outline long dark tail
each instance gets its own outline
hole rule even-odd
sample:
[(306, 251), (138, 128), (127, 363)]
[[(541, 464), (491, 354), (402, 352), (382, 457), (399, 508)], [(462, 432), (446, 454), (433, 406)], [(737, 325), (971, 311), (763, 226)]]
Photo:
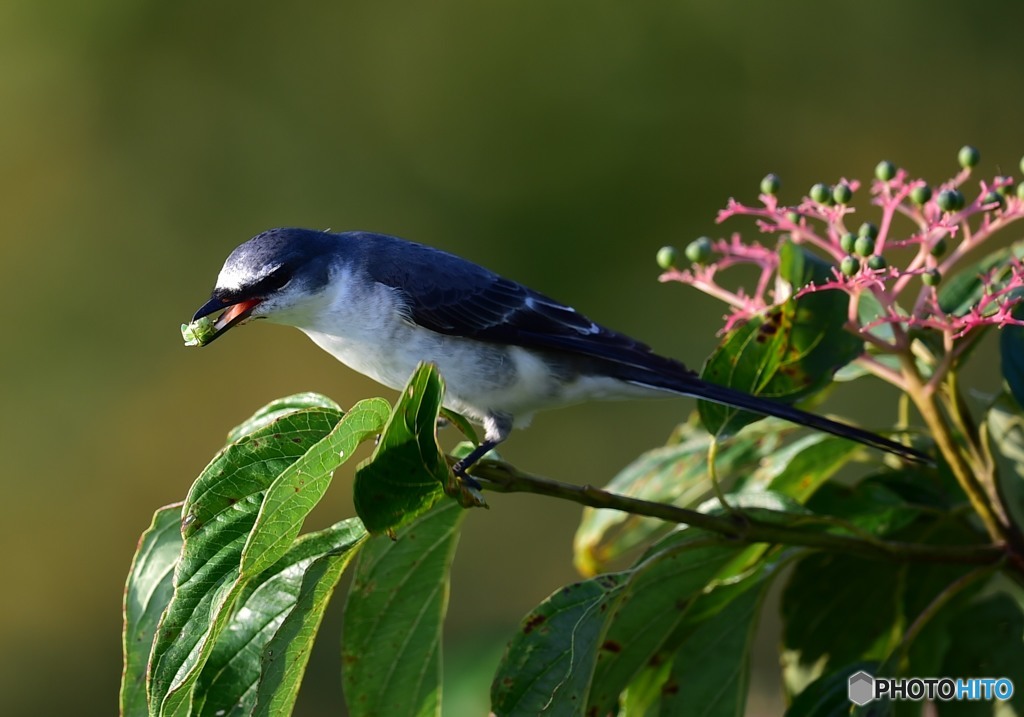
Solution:
[(804, 411), (780, 402), (755, 396), (705, 381), (690, 373), (668, 374), (661, 372), (640, 370), (628, 372), (632, 375), (621, 377), (633, 383), (695, 397), (743, 410), (767, 416), (772, 416), (851, 440), (894, 454), (913, 462), (935, 465), (934, 459), (919, 451), (866, 430)]

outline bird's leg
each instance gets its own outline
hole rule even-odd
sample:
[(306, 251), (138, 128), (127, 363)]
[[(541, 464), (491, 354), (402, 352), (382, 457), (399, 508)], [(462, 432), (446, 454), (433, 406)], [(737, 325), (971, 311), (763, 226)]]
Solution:
[(475, 449), (466, 456), (458, 461), (453, 467), (452, 471), (470, 487), (479, 490), (481, 487), (478, 481), (468, 474), (468, 469), (487, 453), (498, 445), (498, 441), (486, 440), (478, 445)]

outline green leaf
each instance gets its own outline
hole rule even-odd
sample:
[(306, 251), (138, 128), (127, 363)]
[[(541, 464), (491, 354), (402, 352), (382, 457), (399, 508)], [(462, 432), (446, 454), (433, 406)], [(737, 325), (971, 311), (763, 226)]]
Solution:
[(315, 445), (304, 455), (280, 474), (267, 489), (257, 519), (242, 554), (242, 571), (249, 574), (256, 574), (267, 568), (282, 556), (296, 538), (307, 515), (319, 503), (330, 484), (334, 471), (351, 456), (361, 443), (382, 431), (390, 411), (389, 403), (379, 397), (358, 402), (327, 437)]
[(989, 411), (986, 418), (999, 466), (999, 470), (997, 479), (1010, 511), (1017, 525), (1024, 525), (1024, 417), (1015, 401), (1006, 395), (999, 397)]
[(782, 241), (779, 248), (779, 262), (778, 275), (780, 279), (788, 285), (788, 289), (791, 294), (810, 284), (825, 282), (833, 278), (833, 265), (791, 240)]
[[(1011, 275), (1012, 268), (1009, 262), (1010, 258), (1024, 259), (1024, 241), (1018, 241), (1007, 247), (993, 252), (972, 266), (963, 268), (953, 276), (944, 279), (938, 294), (938, 303), (943, 312), (950, 313), (959, 316), (964, 314), (977, 304), (984, 294), (987, 285), (1001, 286)], [(989, 281), (984, 281), (987, 276)]]
[[(1000, 329), (1000, 351), (1003, 375), (1011, 394), (1019, 406), (1024, 404), (1024, 326), (1014, 325), (1006, 325)], [(1012, 311), (1012, 317), (1018, 320), (1024, 318), (1024, 306), (1018, 304)]]
[(430, 511), (418, 516), (399, 532), (397, 541), (378, 536), (367, 543), (360, 554), (345, 609), (342, 648), (344, 692), (350, 714), (356, 717), (367, 715), (394, 717), (435, 715), (440, 713), (441, 671), (440, 651), (443, 620), (448, 604), (450, 569), (459, 535), (459, 526), (467, 513), (453, 500), (438, 502)]
[(660, 713), (666, 717), (688, 713), (694, 706), (699, 705), (700, 714), (706, 717), (739, 715), (745, 713), (749, 675), (751, 652), (759, 614), (770, 581), (762, 578), (754, 586), (727, 604), (716, 614), (698, 623), (693, 631), (679, 648), (672, 662), (671, 673), (662, 690), (665, 695)]
[(342, 573), (355, 551), (340, 549), (315, 560), (304, 573), (294, 606), (263, 651), (260, 679), (257, 690), (257, 700), (252, 717), (291, 714), (312, 646), (330, 598)]
[(605, 714), (683, 618), (691, 601), (744, 547), (697, 530), (685, 529), (668, 536), (631, 570), (601, 576), (565, 587), (548, 598), (525, 618), (510, 644), (492, 685), (492, 709), (498, 714), (553, 714), (558, 715)]
[(550, 596), (525, 617), (507, 649), (491, 687), (492, 710), (499, 715), (583, 715), (598, 652), (601, 648), (609, 614), (614, 611), (628, 583), (629, 572), (605, 574), (566, 586)]
[[(152, 715), (186, 715), (190, 712), (194, 685), (217, 640), (227, 624), (237, 600), (258, 570), (273, 562), (289, 548), (279, 538), (292, 532), (315, 502), (309, 499), (278, 503), (279, 510), (263, 511), (264, 492), (283, 474), (283, 481), (292, 480), (301, 472), (312, 486), (310, 495), (322, 494), (324, 475), (351, 454), (340, 455), (337, 446), (349, 446), (352, 434), (363, 435), (367, 413), (374, 413), (372, 408), (355, 412), (351, 420), (332, 409), (314, 408), (290, 413), (232, 443), (215, 458), (196, 481), (182, 510), (184, 545), (174, 578), (175, 593), (160, 623), (150, 663), (150, 711)], [(243, 555), (248, 545), (259, 546), (243, 565)]]
[[(860, 670), (874, 676), (878, 663), (870, 661), (859, 661), (822, 675), (806, 687), (793, 701), (785, 713), (786, 717), (846, 717), (851, 714), (853, 706), (848, 697), (849, 677)], [(890, 708), (871, 701), (870, 705), (880, 709), (877, 713), (878, 717), (891, 713)], [(872, 712), (873, 717), (877, 712)]]
[(760, 470), (769, 478), (766, 489), (786, 495), (800, 503), (804, 503), (827, 481), (845, 465), (853, 454), (860, 449), (860, 445), (846, 439), (815, 433), (792, 443), (767, 458), (767, 465)]
[[(1024, 690), (1019, 689), (1024, 682), (1024, 614), (1018, 604), (1005, 594), (994, 594), (970, 604), (949, 622), (951, 644), (942, 667), (942, 674), (958, 677), (1005, 677), (1010, 679), (1016, 687), (1013, 697), (1004, 705), (1017, 714), (1024, 712)], [(991, 702), (946, 702), (941, 713), (945, 716), (993, 714)]]
[[(863, 341), (843, 329), (848, 312), (848, 296), (840, 291), (826, 290), (791, 299), (730, 331), (704, 365), (701, 376), (705, 380), (748, 393), (791, 403), (816, 393), (829, 384), (836, 371), (859, 356), (863, 350)], [(698, 407), (703, 423), (711, 434), (724, 435), (733, 433), (746, 424), (759, 420), (761, 416), (706, 401), (698, 401)], [(792, 259), (789, 271), (804, 277), (808, 274), (807, 263)]]
[(605, 714), (613, 710), (620, 694), (650, 659), (657, 654), (676, 626), (681, 623), (693, 600), (703, 592), (708, 585), (745, 547), (689, 528), (672, 536), (654, 549), (654, 553), (630, 571), (630, 579), (616, 609), (612, 614), (598, 654), (588, 701), (588, 709), (597, 714)]
[(879, 481), (865, 480), (852, 487), (832, 482), (824, 483), (806, 505), (814, 514), (835, 517), (876, 536), (885, 536), (910, 524), (921, 515), (920, 507), (907, 503), (903, 498)]
[(452, 475), (436, 437), (436, 426), (444, 390), (443, 381), (432, 364), (420, 364), (403, 391), (389, 418), (373, 455), (357, 469), (354, 491), (354, 500), (357, 513), (372, 534), (395, 530), (430, 508), (443, 494), (443, 487)]
[[(319, 532), (303, 536), (275, 564), (248, 583), (239, 598), (227, 628), (220, 635), (196, 684), (193, 714), (208, 717), (240, 717), (258, 713), (268, 714), (266, 706), (254, 713), (258, 690), (264, 702), (274, 704), (277, 714), (289, 714), (308, 658), (310, 647), (328, 597), (346, 565), (367, 535), (359, 520), (353, 518)], [(310, 604), (310, 594), (317, 591), (318, 603)]]
[[(646, 452), (617, 475), (604, 489), (611, 492), (655, 502), (668, 503), (682, 507), (693, 507), (712, 490), (707, 468), (707, 454), (712, 438), (692, 421), (678, 427), (668, 445)], [(594, 575), (612, 561), (670, 528), (662, 521), (619, 511), (585, 508), (581, 522), (574, 539), (574, 561), (578, 570), (585, 575)], [(719, 481), (726, 484), (750, 474), (762, 458), (773, 453), (778, 448), (780, 435), (792, 426), (786, 422), (770, 419), (744, 431), (732, 441), (720, 447), (716, 462)]]
[(181, 502), (158, 510), (154, 515), (151, 525), (141, 536), (128, 578), (124, 596), (124, 619), (123, 642), (124, 663), (120, 697), (121, 717), (147, 716), (146, 685), (147, 664), (160, 617), (173, 595), (173, 572), (181, 551), (182, 541), (180, 533)]
[[(898, 641), (900, 624), (899, 595), (903, 567), (897, 563), (869, 560), (847, 555), (816, 553), (803, 558), (796, 566), (783, 592), (781, 610), (784, 625), (783, 646), (797, 658), (797, 665), (786, 671), (793, 674), (811, 666), (821, 666), (826, 674), (842, 665), (866, 659), (883, 659)], [(792, 690), (793, 679), (787, 675)]]
[(285, 415), (301, 410), (313, 408), (323, 408), (341, 413), (342, 409), (336, 402), (322, 395), (311, 392), (304, 392), (274, 400), (261, 408), (247, 420), (230, 431), (227, 438), (228, 443), (234, 443), (242, 437), (266, 426)]

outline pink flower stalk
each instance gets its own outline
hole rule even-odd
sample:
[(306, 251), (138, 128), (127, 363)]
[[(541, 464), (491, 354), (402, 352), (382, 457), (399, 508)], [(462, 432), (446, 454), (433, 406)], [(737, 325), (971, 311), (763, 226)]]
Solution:
[[(989, 326), (1024, 325), (1011, 311), (1024, 297), (1024, 266), (1011, 249), (984, 271), (975, 266), (962, 267), (965, 257), (1024, 215), (1024, 182), (1012, 193), (1013, 179), (1000, 176), (978, 183), (978, 193), (968, 202), (964, 191), (978, 158), (977, 151), (967, 146), (959, 153), (963, 170), (935, 190), (887, 162), (880, 163), (870, 187), (871, 203), (881, 210), (877, 225), (864, 221), (858, 229), (850, 223), (857, 211), (849, 204), (861, 183), (843, 178), (834, 188), (819, 183), (795, 207), (781, 204), (776, 195), (778, 180), (771, 174), (762, 181), (761, 206), (747, 206), (732, 198), (717, 217), (718, 224), (737, 216), (753, 218), (759, 231), (779, 237), (773, 248), (743, 241), (739, 233), (718, 241), (700, 240), (686, 248), (693, 265), (685, 269), (674, 268), (671, 255), (658, 256), (665, 269), (659, 280), (687, 283), (726, 302), (730, 308), (723, 332), (790, 298), (793, 288), (778, 280), (778, 250), (786, 239), (807, 247), (834, 265), (829, 280), (797, 288), (796, 297), (823, 290), (839, 290), (849, 295), (848, 330), (863, 338), (874, 353), (898, 353), (910, 350), (912, 329), (940, 333), (945, 353), (931, 379), (937, 382), (961, 352), (980, 334), (979, 330)], [(761, 272), (752, 292), (724, 287), (718, 280), (723, 269), (742, 264), (756, 266)], [(958, 272), (974, 272), (977, 284), (951, 307), (952, 297), (940, 294), (941, 283)], [(861, 363), (885, 379), (899, 383), (895, 375), (865, 353)], [(862, 317), (859, 303), (870, 294), (881, 308), (875, 316)]]

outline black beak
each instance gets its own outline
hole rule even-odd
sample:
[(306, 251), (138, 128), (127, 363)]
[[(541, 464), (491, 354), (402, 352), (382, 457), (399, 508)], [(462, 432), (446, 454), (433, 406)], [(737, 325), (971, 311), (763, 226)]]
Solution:
[(202, 345), (207, 345), (234, 326), (246, 320), (252, 312), (263, 300), (262, 298), (247, 299), (233, 303), (230, 299), (224, 299), (215, 296), (196, 311), (193, 317), (193, 322), (199, 319), (222, 310), (224, 311), (214, 324), (216, 332), (207, 340)]

